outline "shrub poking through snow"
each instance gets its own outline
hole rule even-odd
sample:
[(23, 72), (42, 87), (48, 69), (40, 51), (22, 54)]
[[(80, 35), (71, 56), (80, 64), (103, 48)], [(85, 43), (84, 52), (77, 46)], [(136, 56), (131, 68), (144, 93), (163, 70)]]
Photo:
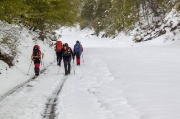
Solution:
[(133, 41), (138, 42), (144, 41), (143, 40), (143, 39), (141, 35), (135, 35)]
[(13, 66), (13, 61), (14, 57), (12, 56), (10, 56), (4, 53), (2, 53), (1, 49), (0, 52), (0, 60), (2, 60), (7, 63), (10, 67)]
[(4, 35), (0, 42), (1, 45), (0, 50), (0, 60), (2, 60), (8, 64), (9, 66), (13, 66), (13, 60), (17, 53), (16, 54), (16, 49), (18, 42), (17, 43), (17, 38), (12, 35), (13, 34), (7, 33), (8, 34)]

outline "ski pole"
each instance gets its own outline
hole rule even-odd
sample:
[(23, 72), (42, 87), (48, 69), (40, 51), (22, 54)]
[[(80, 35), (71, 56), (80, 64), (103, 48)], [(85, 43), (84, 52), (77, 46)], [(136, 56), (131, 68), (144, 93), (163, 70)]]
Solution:
[(31, 59), (30, 67), (29, 67), (27, 75), (29, 74), (29, 71), (31, 67), (32, 61)]
[(60, 66), (59, 66), (57, 75), (59, 72)]
[(56, 60), (56, 51), (54, 54), (54, 63)]
[(75, 70), (74, 63), (74, 59), (73, 62), (73, 66), (74, 74), (75, 76)]
[(84, 63), (83, 52), (82, 55), (83, 63)]
[(40, 61), (42, 61), (41, 66), (42, 64), (44, 69), (44, 61), (42, 56), (42, 60)]
[(41, 61), (41, 65), (43, 66), (44, 69), (44, 63), (42, 59), (39, 61)]
[(44, 59), (43, 61), (43, 69), (44, 67)]
[(42, 66), (42, 59), (40, 59), (40, 63)]

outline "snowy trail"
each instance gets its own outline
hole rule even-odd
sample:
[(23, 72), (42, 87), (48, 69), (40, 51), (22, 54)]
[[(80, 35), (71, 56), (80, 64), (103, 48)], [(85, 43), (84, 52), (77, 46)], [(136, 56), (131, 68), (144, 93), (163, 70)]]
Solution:
[[(93, 51), (101, 51), (101, 49), (94, 49), (88, 48), (90, 49), (86, 49), (86, 51), (84, 54), (84, 64), (82, 61), (81, 66), (76, 66), (75, 68), (76, 74), (74, 77), (68, 78), (66, 84), (63, 88), (61, 95), (59, 95), (59, 105), (58, 103), (59, 110), (58, 110), (60, 114), (58, 115), (58, 119), (92, 119), (140, 119), (138, 114), (136, 110), (128, 104), (122, 93), (122, 91), (118, 85), (112, 88), (107, 86), (109, 84), (115, 80), (113, 76), (109, 70), (107, 63), (102, 59), (99, 56), (99, 52), (93, 53)], [(114, 92), (114, 88), (115, 88), (120, 89), (116, 92)]]
[[(55, 114), (57, 119), (131, 119), (171, 119), (169, 118), (178, 119), (180, 116), (178, 112), (180, 108), (179, 78), (180, 76), (179, 72), (180, 68), (180, 55), (179, 57), (180, 49), (177, 47), (142, 47), (139, 46), (135, 47), (105, 48), (86, 48), (83, 55), (84, 63), (82, 61), (80, 66), (76, 66), (72, 69), (75, 70), (75, 76), (71, 70), (71, 75), (68, 76), (63, 86), (58, 98)], [(57, 64), (52, 64), (45, 72), (32, 82), (27, 85), (18, 92), (14, 93), (5, 99), (0, 104), (0, 119), (12, 119), (16, 118), (21, 119), (42, 119), (44, 114), (49, 97), (51, 97), (58, 87), (63, 83), (64, 71), (63, 67), (60, 68), (60, 72), (57, 76), (58, 68)]]
[(64, 84), (67, 79), (67, 76), (65, 76), (61, 79), (64, 81), (60, 84), (62, 85), (59, 85), (55, 91), (53, 91), (53, 93), (50, 98), (49, 97), (47, 104), (46, 102), (47, 108), (46, 106), (45, 112), (43, 118), (48, 119), (54, 119), (57, 115), (55, 111), (56, 111), (56, 109), (58, 98), (57, 98), (59, 94), (60, 93), (62, 88)]
[[(19, 90), (6, 98), (0, 103), (0, 114), (2, 119), (6, 118), (7, 119), (15, 118), (22, 119), (29, 119), (36, 118), (34, 119), (49, 118), (54, 119), (52, 118), (62, 119), (60, 118), (69, 119), (96, 119), (94, 118), (103, 119), (113, 119), (120, 118), (135, 119), (139, 119), (137, 111), (129, 105), (123, 95), (122, 90), (118, 90), (117, 92), (113, 92), (115, 88), (119, 88), (119, 86), (116, 87), (105, 87), (109, 84), (114, 80), (114, 76), (110, 72), (107, 63), (96, 54), (90, 52), (94, 49), (86, 49), (86, 52), (84, 52), (84, 63), (82, 62), (80, 67), (78, 66), (73, 67), (71, 71), (71, 75), (67, 77), (64, 76), (64, 70), (62, 66), (58, 75), (57, 74), (58, 70), (58, 66), (54, 64), (46, 69), (47, 70), (33, 81), (23, 87)], [(52, 108), (57, 108), (52, 110), (56, 112), (51, 113)], [(52, 107), (55, 102), (57, 106)], [(51, 103), (50, 107), (45, 107)], [(75, 75), (73, 74), (73, 70), (75, 70)], [(55, 98), (58, 94), (58, 100)], [(60, 94), (59, 94), (58, 90), (61, 90)], [(106, 98), (100, 98), (104, 96)], [(62, 85), (62, 90), (60, 89)], [(103, 87), (103, 90), (100, 89)]]
[(59, 67), (54, 63), (54, 64), (53, 64), (45, 70), (46, 71), (32, 81), (27, 84), (12, 94), (10, 95), (0, 102), (0, 119), (33, 119), (40, 119), (43, 117), (46, 106), (47, 101), (48, 103), (48, 97), (49, 99), (57, 88), (63, 84), (65, 80), (63, 77), (64, 77), (64, 71), (62, 67), (61, 66), (59, 74), (57, 74), (58, 72), (57, 73)]
[[(180, 119), (180, 79), (179, 81), (180, 73), (180, 50), (179, 45), (165, 46), (158, 46), (159, 41), (154, 41), (157, 46), (153, 46), (145, 42), (141, 44), (131, 44), (132, 42), (124, 37), (120, 38), (123, 42), (119, 41), (119, 42), (108, 41), (101, 38), (94, 37), (78, 30), (72, 30), (64, 29), (62, 35), (61, 39), (64, 43), (68, 43), (72, 48), (77, 39), (81, 41), (84, 47), (83, 58), (80, 66), (76, 66), (72, 69), (71, 74), (65, 79), (63, 79), (64, 75), (64, 69), (61, 67), (58, 75), (58, 67), (55, 63), (47, 69), (45, 73), (16, 92), (6, 98), (0, 102), (0, 119), (42, 119), (46, 109), (46, 103), (48, 103), (48, 99), (52, 97), (53, 93), (63, 84), (61, 92), (59, 93), (54, 114), (56, 115), (55, 119)], [(8, 77), (1, 80), (1, 86), (3, 90), (0, 91), (0, 95), (13, 85), (17, 84), (22, 81), (16, 74), (16, 80), (6, 80), (11, 78), (10, 72), (2, 77)], [(54, 51), (48, 50), (45, 62), (54, 61)], [(26, 70), (29, 65), (24, 66), (19, 63), (22, 71)], [(62, 80), (67, 80), (64, 84)], [(14, 74), (17, 72), (11, 73)], [(54, 98), (52, 100), (53, 103)]]
[(180, 115), (177, 115), (180, 108), (180, 99), (179, 86), (180, 82), (178, 77), (180, 77), (179, 71), (180, 69), (180, 55), (179, 57), (180, 49), (177, 47), (161, 47), (151, 46), (147, 47), (143, 46), (138, 46), (136, 47), (108, 48), (87, 48), (84, 54), (85, 63), (80, 66), (75, 68), (76, 72), (76, 76), (68, 79), (59, 98), (60, 99), (59, 108), (60, 115), (58, 115), (58, 119), (85, 119), (132, 119), (171, 119), (169, 118), (179, 119)]
[[(23, 86), (27, 84), (36, 78), (36, 76), (32, 76), (31, 78), (26, 81), (19, 84), (4, 94), (0, 96), (0, 102), (7, 97), (15, 92), (19, 89), (23, 87)], [(48, 67), (53, 63), (50, 63), (47, 67), (43, 68), (40, 72), (40, 74), (44, 73), (44, 72), (47, 68)]]

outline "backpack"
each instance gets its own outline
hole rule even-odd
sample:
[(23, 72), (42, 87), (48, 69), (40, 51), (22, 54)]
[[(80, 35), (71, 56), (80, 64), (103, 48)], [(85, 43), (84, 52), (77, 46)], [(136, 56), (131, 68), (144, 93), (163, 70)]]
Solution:
[(71, 52), (70, 47), (66, 46), (64, 46), (63, 49), (64, 49), (63, 56), (70, 56), (71, 54)]
[(81, 45), (78, 43), (76, 43), (74, 47), (74, 51), (77, 53), (81, 52)]
[(41, 55), (40, 48), (38, 45), (35, 45), (33, 48), (33, 59), (41, 59)]
[(61, 41), (57, 41), (56, 44), (56, 51), (61, 51), (62, 47), (62, 42)]

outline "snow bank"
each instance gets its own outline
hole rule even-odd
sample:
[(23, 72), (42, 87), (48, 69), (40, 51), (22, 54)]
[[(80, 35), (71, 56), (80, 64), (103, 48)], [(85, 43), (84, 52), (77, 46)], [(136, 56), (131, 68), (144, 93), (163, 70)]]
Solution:
[[(49, 47), (50, 43), (49, 45), (50, 40), (48, 39), (47, 38), (44, 42), (39, 40), (32, 40), (36, 38), (37, 38), (38, 34), (34, 32), (27, 30), (29, 29), (18, 27), (20, 26), (11, 25), (1, 22), (0, 23), (1, 28), (0, 31), (0, 42), (5, 36), (9, 36), (10, 35), (12, 39), (8, 40), (11, 42), (15, 39), (16, 39), (16, 42), (12, 45), (16, 45), (16, 46), (15, 50), (16, 54), (13, 61), (14, 66), (10, 67), (5, 63), (1, 60), (0, 61), (0, 87), (4, 90), (0, 90), (0, 96), (7, 92), (10, 88), (11, 89), (22, 82), (26, 81), (27, 80), (34, 75), (33, 62), (31, 66), (30, 68), (31, 58), (32, 50), (34, 45), (37, 44), (40, 46), (42, 53), (43, 51), (45, 55), (43, 61), (42, 59), (43, 65), (41, 65), (41, 69), (45, 67), (49, 64), (54, 61), (55, 55), (53, 48)], [(10, 54), (12, 54), (12, 50), (11, 48), (1, 44), (0, 47), (3, 53)], [(29, 75), (27, 75), (28, 71), (29, 70)]]

